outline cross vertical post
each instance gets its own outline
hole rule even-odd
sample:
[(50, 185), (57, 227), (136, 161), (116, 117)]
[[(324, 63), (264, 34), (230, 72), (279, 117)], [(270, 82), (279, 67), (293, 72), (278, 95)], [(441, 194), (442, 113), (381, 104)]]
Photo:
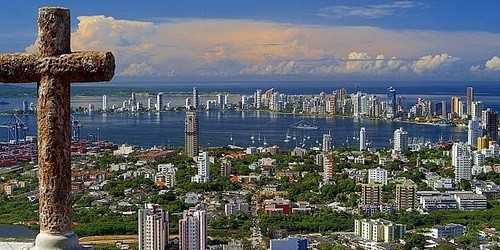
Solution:
[(70, 16), (69, 9), (54, 7), (39, 8), (38, 17), (38, 31), (39, 35), (37, 41), (38, 54), (0, 54), (0, 82), (16, 83), (29, 82), (37, 82), (38, 92), (37, 108), (38, 140), (39, 190), (39, 217), (40, 231), (35, 241), (34, 250), (59, 249), (82, 249), (78, 242), (78, 238), (72, 229), (71, 162), (70, 82), (89, 82), (110, 81), (114, 74), (115, 64), (113, 55), (109, 52), (71, 52), (70, 43)]

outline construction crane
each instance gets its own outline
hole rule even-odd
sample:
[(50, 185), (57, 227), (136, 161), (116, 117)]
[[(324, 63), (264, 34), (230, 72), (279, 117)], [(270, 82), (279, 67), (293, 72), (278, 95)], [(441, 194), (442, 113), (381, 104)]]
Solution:
[(8, 143), (15, 144), (21, 144), (26, 142), (26, 132), (28, 131), (28, 127), (16, 114), (12, 114), (9, 120), (3, 124), (0, 125), (0, 128), (7, 128), (8, 132)]
[(72, 135), (72, 140), (75, 141), (79, 141), (80, 139), (80, 131), (83, 126), (79, 120), (73, 115), (71, 113), (71, 117)]

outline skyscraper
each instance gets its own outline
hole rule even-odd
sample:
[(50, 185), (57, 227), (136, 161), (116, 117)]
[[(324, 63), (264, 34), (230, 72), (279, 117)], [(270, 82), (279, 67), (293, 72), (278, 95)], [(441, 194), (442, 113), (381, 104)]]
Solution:
[(108, 104), (107, 95), (103, 95), (102, 98), (102, 110), (104, 111), (108, 110), (107, 109)]
[(361, 127), (359, 134), (359, 150), (361, 151), (366, 150), (366, 132), (365, 127)]
[(336, 114), (337, 102), (337, 94), (335, 91), (329, 98), (326, 105), (326, 112), (332, 115), (334, 115)]
[(261, 99), (262, 97), (261, 90), (259, 89), (257, 89), (254, 95), (255, 95), (254, 98), (254, 108), (256, 109), (260, 109), (261, 107), (261, 103), (262, 103)]
[(397, 129), (396, 129), (394, 133), (394, 150), (396, 151), (400, 151), (407, 150), (408, 148), (407, 135), (408, 133), (401, 128)]
[(227, 96), (222, 94), (218, 94), (217, 97), (217, 101), (218, 109), (220, 110), (224, 110), (226, 108), (227, 102)]
[(452, 96), (451, 99), (451, 108), (450, 113), (451, 113), (453, 118), (457, 116), (458, 116), (460, 109), (460, 97), (454, 96)]
[(330, 153), (326, 155), (324, 155), (323, 160), (323, 183), (327, 184), (328, 183), (332, 180), (333, 176), (333, 166), (334, 160), (333, 155), (334, 154)]
[(153, 104), (152, 101), (152, 97), (148, 97), (147, 102), (147, 107), (148, 111), (151, 111), (152, 109)]
[(480, 120), (482, 119), (481, 115), (484, 108), (484, 104), (483, 101), (473, 101), (471, 107), (471, 118), (478, 118), (476, 119)]
[(322, 149), (323, 152), (329, 152), (331, 149), (331, 135), (329, 134), (323, 134)]
[(483, 135), (483, 131), (481, 126), (478, 120), (475, 117), (470, 120), (469, 119), (468, 128), (468, 145), (473, 147), (477, 147), (477, 139)]
[(468, 180), (472, 180), (472, 158), (471, 153), (469, 147), (464, 143), (460, 142), (458, 143), (454, 143), (452, 147), (452, 166), (454, 167), (455, 177), (455, 181), (458, 182), (462, 179)]
[(198, 91), (196, 87), (193, 87), (192, 90), (192, 107), (193, 105), (194, 109), (198, 109), (200, 104), (199, 96)]
[(472, 114), (472, 104), (474, 100), (474, 92), (473, 87), (469, 87), (471, 86), (467, 87), (467, 92), (466, 109), (466, 114), (470, 117)]
[(448, 111), (447, 109), (447, 105), (446, 101), (443, 101), (441, 102), (442, 108), (441, 112), (442, 111), (441, 115), (443, 119), (447, 119), (447, 115)]
[(361, 100), (362, 94), (359, 90), (356, 94), (353, 94), (351, 98), (353, 103), (353, 116), (356, 117), (360, 117), (362, 114), (362, 107)]
[(196, 112), (192, 111), (187, 111), (186, 113), (185, 128), (185, 147), (186, 155), (190, 157), (193, 157), (198, 156), (199, 150), (199, 127), (198, 118)]
[(220, 171), (222, 176), (230, 176), (231, 172), (232, 164), (228, 159), (223, 159), (221, 162), (221, 166)]
[(392, 87), (394, 86), (390, 86), (387, 90), (387, 101), (388, 109), (390, 114), (396, 115), (397, 108), (396, 101), (396, 92), (395, 88)]
[(498, 142), (498, 115), (495, 111), (490, 108), (487, 108), (482, 114), (482, 122), (484, 127), (484, 131), (485, 135), (487, 135), (491, 141), (495, 141)]
[(202, 250), (206, 249), (207, 243), (207, 215), (205, 210), (201, 210), (193, 208), (188, 209), (183, 212), (183, 218), (179, 222), (179, 250)]
[(198, 171), (196, 175), (192, 177), (192, 182), (203, 183), (205, 183), (209, 181), (210, 175), (210, 161), (208, 152), (200, 152), (197, 159), (197, 163)]
[(417, 207), (417, 203), (416, 194), (417, 188), (413, 181), (409, 180), (405, 180), (402, 184), (397, 184), (396, 187), (396, 210), (416, 209)]
[(139, 250), (163, 250), (167, 249), (168, 237), (168, 212), (162, 210), (160, 206), (152, 204), (145, 204), (145, 208), (138, 211), (138, 238)]
[(163, 94), (165, 94), (161, 92), (157, 94), (156, 103), (155, 107), (157, 111), (161, 111), (162, 110), (164, 105), (163, 102)]

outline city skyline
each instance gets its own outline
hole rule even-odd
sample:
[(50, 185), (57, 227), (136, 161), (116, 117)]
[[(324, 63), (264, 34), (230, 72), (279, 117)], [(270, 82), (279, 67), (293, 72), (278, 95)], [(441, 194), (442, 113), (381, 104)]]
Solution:
[[(0, 82), (7, 83), (1, 96), (0, 127), (7, 132), (8, 141), (0, 143), (0, 234), (11, 230), (15, 237), (2, 237), (0, 249), (79, 249), (83, 247), (133, 249), (300, 249), (423, 249), (427, 247), (462, 249), (472, 246), (484, 249), (500, 247), (500, 221), (492, 219), (500, 216), (500, 173), (499, 118), (500, 94), (492, 82), (500, 73), (500, 59), (497, 54), (500, 30), (494, 23), (498, 5), (484, 1), (479, 5), (453, 5), (445, 9), (431, 1), (311, 2), (290, 1), (286, 3), (257, 1), (250, 3), (188, 1), (184, 3), (152, 1), (126, 4), (113, 0), (88, 6), (70, 2), (77, 25), (71, 30), (69, 9), (52, 7), (38, 9), (38, 44), (29, 46), (30, 32), (23, 29), (24, 14), (15, 11), (34, 8), (33, 3), (13, 3), (0, 12), (0, 20), (16, 12), (15, 22), (0, 22), (0, 48), (11, 49), (10, 40), (28, 44), (27, 53), (0, 54)], [(245, 84), (251, 92), (233, 93), (239, 84), (232, 83), (227, 91), (210, 91), (208, 84), (198, 89), (196, 78), (220, 85), (219, 79), (242, 79), (291, 80), (300, 85), (295, 94), (292, 82), (275, 88)], [(338, 80), (345, 79), (414, 79), (411, 88), (386, 83), (379, 94), (376, 86), (362, 90), (358, 84), (350, 87), (311, 83), (325, 78)], [(110, 81), (117, 70), (123, 88), (89, 88), (83, 96), (72, 94), (70, 82)], [(10, 86), (9, 84), (36, 81), (36, 96)], [(460, 79), (461, 91), (437, 85), (437, 81)], [(192, 85), (192, 92), (173, 91), (174, 79), (182, 79), (183, 86)], [(24, 238), (15, 227), (40, 231), (36, 238)], [(143, 87), (155, 79), (172, 84)], [(135, 84), (127, 86), (123, 79), (145, 83), (139, 90)], [(321, 86), (331, 90), (307, 93)], [(26, 135), (31, 127), (37, 130), (36, 136)], [(469, 85), (466, 79), (481, 79)], [(84, 51), (97, 49), (111, 52)], [(42, 5), (55, 3), (43, 0)]]
[[(343, 79), (364, 80), (370, 79), (413, 80), (493, 80), (500, 75), (500, 59), (498, 53), (500, 36), (494, 13), (500, 9), (499, 4), (493, 1), (483, 1), (479, 3), (460, 2), (404, 1), (365, 1), (332, 3), (327, 1), (304, 2), (300, 1), (288, 1), (286, 5), (261, 1), (246, 3), (191, 1), (181, 3), (153, 1), (138, 3), (118, 4), (115, 0), (91, 4), (64, 3), (64, 7), (72, 8), (72, 46), (74, 50), (108, 49), (117, 56), (117, 79), (154, 79), (166, 81), (203, 81), (231, 79), (272, 80), (291, 80)], [(35, 3), (10, 2), (0, 12), (1, 52), (32, 51), (37, 30), (33, 23), (36, 18), (36, 9), (41, 6), (62, 4), (55, 1), (43, 1)]]

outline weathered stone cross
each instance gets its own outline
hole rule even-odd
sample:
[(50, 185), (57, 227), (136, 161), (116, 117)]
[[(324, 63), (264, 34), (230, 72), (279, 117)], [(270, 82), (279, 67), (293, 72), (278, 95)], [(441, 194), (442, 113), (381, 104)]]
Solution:
[(70, 43), (70, 18), (69, 9), (54, 7), (39, 8), (38, 15), (38, 35), (37, 45), (39, 54), (0, 54), (0, 82), (13, 83), (38, 82), (37, 116), (38, 130), (39, 197), (39, 214), (40, 232), (35, 242), (35, 249), (80, 249), (77, 236), (73, 233), (71, 216), (72, 206), (71, 192), (70, 111), (70, 82), (91, 82), (110, 81), (114, 74), (115, 64), (113, 55), (109, 52), (71, 52)]

